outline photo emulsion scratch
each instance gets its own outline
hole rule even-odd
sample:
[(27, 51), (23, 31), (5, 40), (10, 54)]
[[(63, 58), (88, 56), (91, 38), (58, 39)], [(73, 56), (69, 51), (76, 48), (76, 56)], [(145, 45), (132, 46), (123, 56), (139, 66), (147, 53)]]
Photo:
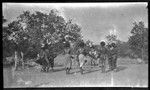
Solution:
[(4, 2), (6, 3), (2, 3), (3, 17), (2, 29), (3, 35), (2, 39), (3, 45), (3, 82), (4, 88), (31, 87), (99, 87), (148, 87), (148, 7), (147, 9), (148, 4), (145, 2), (138, 2), (106, 3), (108, 2), (102, 3), (10, 3)]

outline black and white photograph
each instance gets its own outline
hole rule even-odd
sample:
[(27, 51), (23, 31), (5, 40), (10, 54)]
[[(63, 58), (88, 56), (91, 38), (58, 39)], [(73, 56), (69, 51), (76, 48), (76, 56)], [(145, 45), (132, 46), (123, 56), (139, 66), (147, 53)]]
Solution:
[(38, 88), (45, 87), (138, 87), (143, 88), (148, 87), (148, 2), (116, 2), (76, 3), (20, 3), (2, 2), (2, 38), (3, 58), (3, 88), (24, 88), (28, 87), (30, 88), (34, 87)]

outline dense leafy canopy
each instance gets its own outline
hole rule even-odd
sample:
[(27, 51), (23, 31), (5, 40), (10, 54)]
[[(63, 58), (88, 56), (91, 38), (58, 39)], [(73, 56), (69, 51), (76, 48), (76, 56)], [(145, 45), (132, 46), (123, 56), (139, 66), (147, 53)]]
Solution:
[(128, 40), (131, 49), (133, 50), (135, 54), (137, 54), (139, 58), (143, 58), (143, 55), (147, 55), (148, 57), (148, 28), (145, 28), (144, 24), (145, 23), (141, 21), (141, 22), (138, 23), (136, 22), (132, 24), (134, 25), (132, 30), (131, 31), (132, 36), (129, 37), (129, 42)]
[[(15, 47), (15, 50), (25, 52), (23, 53), (28, 54), (30, 51), (32, 46), (32, 49), (36, 50), (36, 52), (39, 52), (41, 48), (44, 44), (47, 44), (49, 49), (51, 49), (51, 51), (55, 53), (59, 53), (65, 48), (66, 44), (66, 42), (71, 42), (69, 41), (75, 42), (80, 41), (82, 40), (81, 33), (81, 27), (76, 24), (77, 23), (72, 23), (72, 21), (71, 20), (67, 21), (61, 16), (59, 14), (57, 10), (52, 9), (49, 14), (47, 14), (37, 11), (34, 13), (30, 13), (30, 11), (25, 11), (20, 15), (17, 18), (17, 20), (15, 20), (7, 25), (9, 26), (5, 28), (3, 28), (3, 36), (6, 36), (2, 38), (4, 39), (8, 39), (4, 41), (13, 41), (17, 46), (17, 50)], [(8, 44), (7, 46), (6, 44), (2, 46), (4, 46), (7, 48)], [(7, 49), (3, 49), (5, 50), (3, 51), (7, 51)], [(2, 20), (5, 21), (5, 20), (6, 19)]]

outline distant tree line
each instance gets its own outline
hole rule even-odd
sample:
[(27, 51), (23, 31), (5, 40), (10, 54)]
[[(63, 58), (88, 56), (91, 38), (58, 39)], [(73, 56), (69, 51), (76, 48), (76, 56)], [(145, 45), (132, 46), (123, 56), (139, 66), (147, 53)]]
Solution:
[(130, 35), (127, 42), (124, 42), (117, 39), (117, 36), (113, 34), (111, 35), (107, 35), (106, 38), (108, 42), (114, 42), (112, 41), (116, 42), (116, 43), (118, 47), (118, 52), (120, 57), (124, 57), (137, 58), (141, 58), (142, 60), (146, 60), (147, 62), (148, 58), (148, 27), (147, 29), (144, 25), (144, 22), (140, 21), (141, 22), (135, 22), (133, 23), (133, 27), (131, 31), (131, 37)]

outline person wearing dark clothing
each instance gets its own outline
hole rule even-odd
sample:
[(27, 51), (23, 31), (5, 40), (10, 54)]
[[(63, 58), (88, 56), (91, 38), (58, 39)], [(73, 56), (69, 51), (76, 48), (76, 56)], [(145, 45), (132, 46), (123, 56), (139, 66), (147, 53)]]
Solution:
[(53, 72), (54, 68), (53, 70), (54, 67), (54, 58), (56, 58), (58, 56), (52, 52), (49, 52), (49, 57), (48, 57), (51, 69), (52, 69)]
[(44, 58), (40, 58), (40, 56), (35, 62), (41, 65), (42, 67), (41, 71), (45, 71), (44, 72), (46, 71), (46, 67), (48, 63), (46, 62)]
[(83, 74), (83, 67), (87, 61), (87, 57), (86, 57), (88, 53), (87, 52), (86, 53), (84, 49), (80, 49), (79, 53), (80, 51), (80, 53), (78, 57), (79, 61), (79, 65), (81, 74)]
[(115, 43), (112, 43), (112, 48), (113, 46), (112, 53), (112, 58), (113, 56), (112, 65), (112, 69), (115, 70), (116, 70), (117, 66), (117, 56), (118, 58), (117, 51), (118, 53), (117, 47)]
[(103, 74), (106, 70), (106, 60), (107, 50), (105, 46), (105, 42), (102, 41), (100, 44), (99, 53), (98, 51), (99, 56), (98, 57), (100, 58), (102, 65), (102, 72)]
[(118, 57), (117, 52), (117, 47), (115, 43), (112, 43), (109, 47), (109, 53), (108, 57), (109, 67), (110, 70), (115, 70), (117, 66), (117, 55)]
[(70, 43), (67, 41), (65, 41), (64, 45), (64, 49), (65, 57), (64, 55), (65, 59), (65, 68), (66, 74), (69, 74), (72, 66), (71, 54)]
[(108, 60), (109, 70), (112, 70), (112, 57), (111, 52), (112, 46), (110, 45), (108, 45)]
[(41, 71), (48, 72), (49, 62), (47, 54), (48, 54), (48, 50), (44, 50), (42, 48), (39, 54), (38, 59), (36, 62), (42, 66), (42, 67)]

